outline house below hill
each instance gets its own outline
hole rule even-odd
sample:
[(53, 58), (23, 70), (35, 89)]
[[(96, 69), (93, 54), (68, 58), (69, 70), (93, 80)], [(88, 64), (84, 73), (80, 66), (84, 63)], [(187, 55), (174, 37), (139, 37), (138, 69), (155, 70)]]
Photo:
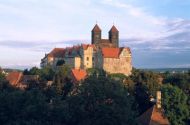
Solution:
[(10, 72), (6, 77), (7, 81), (9, 81), (10, 85), (11, 85), (18, 88), (23, 89), (24, 89), (31, 83), (35, 83), (33, 82), (38, 83), (39, 81), (39, 76), (37, 75), (23, 75), (23, 74), (22, 72), (18, 72), (14, 71), (15, 72)]
[(137, 120), (138, 121), (140, 125), (170, 125), (170, 124), (166, 116), (165, 117), (164, 111), (161, 106), (161, 92), (159, 91), (158, 90), (157, 95), (156, 105), (153, 106), (143, 113)]

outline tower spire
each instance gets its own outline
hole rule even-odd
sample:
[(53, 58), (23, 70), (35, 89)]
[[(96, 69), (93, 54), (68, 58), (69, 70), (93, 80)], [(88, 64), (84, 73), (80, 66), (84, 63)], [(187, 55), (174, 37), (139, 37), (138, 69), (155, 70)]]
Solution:
[(115, 26), (113, 25), (109, 32), (109, 39), (112, 44), (114, 44), (115, 47), (119, 47), (119, 32)]
[(97, 32), (101, 32), (101, 30), (99, 26), (98, 25), (97, 23), (92, 30), (92, 31)]
[[(100, 27), (98, 26), (98, 24), (95, 25), (94, 28), (92, 29), (92, 37), (91, 37), (92, 38), (92, 44), (96, 44), (99, 43), (101, 41), (101, 30)], [(96, 22), (97, 23), (97, 22)]]
[(117, 28), (116, 28), (114, 24), (113, 25), (109, 32), (119, 32)]

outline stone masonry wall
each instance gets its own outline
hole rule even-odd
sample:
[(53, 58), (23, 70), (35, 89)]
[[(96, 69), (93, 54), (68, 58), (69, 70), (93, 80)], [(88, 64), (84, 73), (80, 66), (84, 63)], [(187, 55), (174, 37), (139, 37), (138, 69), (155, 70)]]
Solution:
[(124, 58), (104, 58), (103, 61), (103, 69), (107, 72), (112, 74), (113, 73), (122, 73), (126, 75), (126, 76), (130, 75), (132, 70), (131, 57), (126, 57)]

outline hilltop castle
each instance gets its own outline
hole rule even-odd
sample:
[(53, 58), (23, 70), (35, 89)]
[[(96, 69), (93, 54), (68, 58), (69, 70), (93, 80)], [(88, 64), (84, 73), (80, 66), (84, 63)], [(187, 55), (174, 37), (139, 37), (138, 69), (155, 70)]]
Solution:
[(112, 48), (110, 47), (117, 48), (119, 47), (119, 32), (115, 26), (113, 25), (109, 32), (109, 39), (102, 39), (101, 34), (101, 30), (97, 24), (96, 24), (92, 30), (92, 44), (96, 45), (96, 47), (104, 48), (107, 47)]
[(45, 56), (41, 61), (41, 67), (46, 67), (44, 66), (50, 65), (54, 68), (60, 64), (61, 62), (65, 64), (69, 65), (74, 69), (83, 69), (96, 68), (103, 69), (108, 73), (112, 74), (117, 73), (121, 73), (126, 75), (127, 76), (131, 74), (132, 68), (132, 60), (130, 48), (126, 47), (119, 47), (119, 32), (115, 26), (113, 25), (109, 32), (108, 33), (108, 39), (102, 39), (100, 27), (96, 24), (92, 30), (92, 37), (91, 44), (82, 44), (77, 46), (62, 48), (54, 48), (50, 53), (45, 55)]

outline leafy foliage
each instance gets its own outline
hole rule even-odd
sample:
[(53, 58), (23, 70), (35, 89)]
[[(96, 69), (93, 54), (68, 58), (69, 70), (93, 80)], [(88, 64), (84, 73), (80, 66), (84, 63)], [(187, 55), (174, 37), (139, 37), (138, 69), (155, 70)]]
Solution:
[(183, 91), (177, 87), (173, 86), (168, 84), (169, 85), (164, 85), (162, 88), (162, 93), (163, 97), (162, 100), (162, 104), (165, 110), (165, 113), (169, 119), (172, 125), (185, 125), (185, 123), (189, 115), (189, 112), (187, 102), (187, 97)]
[(84, 81), (81, 86), (79, 86), (77, 90), (77, 94), (72, 95), (67, 99), (69, 104), (71, 113), (69, 121), (72, 122), (69, 124), (82, 125), (117, 125), (131, 125), (135, 123), (134, 121), (135, 113), (132, 109), (132, 104), (133, 106), (134, 101), (133, 97), (129, 94), (126, 88), (120, 83), (114, 81), (105, 77), (100, 77), (96, 78), (94, 77), (90, 77)]
[(65, 97), (71, 89), (73, 84), (71, 83), (70, 72), (71, 68), (69, 66), (65, 65), (58, 67), (57, 71), (55, 75), (54, 82), (54, 87), (56, 88), (56, 92), (59, 94), (63, 94), (63, 92)]
[(152, 95), (155, 99), (156, 97), (156, 90), (157, 92), (160, 88), (159, 82), (158, 79), (158, 74), (149, 71), (145, 71), (134, 69), (133, 69), (131, 77), (130, 75), (130, 80), (128, 80), (130, 84), (131, 88), (130, 87), (132, 94), (134, 94), (138, 109), (140, 115), (150, 108), (153, 104), (154, 103), (150, 102), (150, 98)]
[(190, 96), (190, 74), (188, 73), (177, 73), (175, 74), (171, 74), (165, 75), (164, 83), (166, 84), (169, 83), (175, 86), (177, 86), (183, 90), (184, 92)]
[[(23, 74), (30, 75), (39, 75), (40, 79), (39, 83), (31, 82), (26, 90), (21, 90), (11, 87), (6, 80), (4, 75), (0, 73), (0, 124), (40, 124), (49, 125), (53, 124), (58, 125), (62, 124), (73, 125), (84, 125), (88, 124), (95, 125), (113, 125), (117, 124), (121, 125), (126, 124), (130, 125), (135, 124), (135, 118), (141, 114), (153, 105), (150, 101), (151, 96), (155, 97), (156, 90), (160, 90), (160, 85), (158, 79), (161, 75), (152, 72), (133, 69), (133, 72), (131, 76), (127, 77), (121, 74), (108, 75), (105, 71), (98, 69), (88, 69), (89, 77), (78, 86), (77, 85), (73, 86), (70, 77), (70, 67), (61, 64), (55, 71), (49, 66), (39, 69), (36, 66), (29, 70), (25, 70)], [(188, 124), (188, 122), (190, 107), (188, 107), (189, 86), (190, 80), (189, 82), (190, 74), (188, 73), (183, 73), (173, 74), (169, 73), (162, 74), (165, 84), (162, 88), (162, 101), (165, 112), (171, 123), (175, 125), (179, 124), (183, 125)], [(51, 86), (47, 86), (46, 82), (50, 80), (55, 82)]]
[(89, 68), (88, 70), (87, 68), (87, 73), (92, 76), (98, 76), (96, 75), (101, 76), (106, 76), (106, 72), (104, 70), (95, 68)]

